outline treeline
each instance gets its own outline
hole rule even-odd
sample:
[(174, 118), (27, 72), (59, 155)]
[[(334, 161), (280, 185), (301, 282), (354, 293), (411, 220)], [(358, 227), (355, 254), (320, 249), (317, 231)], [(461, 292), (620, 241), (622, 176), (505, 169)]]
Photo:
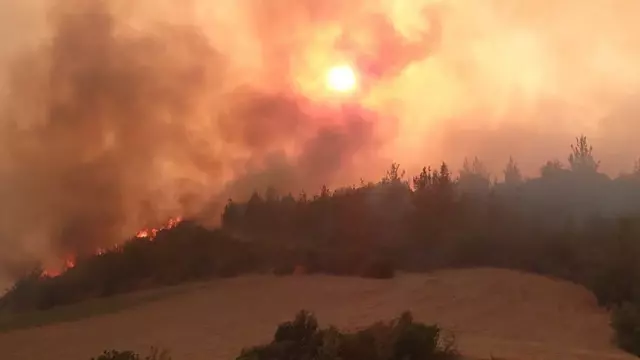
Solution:
[[(608, 277), (599, 270), (610, 267), (607, 261), (620, 262), (612, 253), (635, 254), (634, 241), (640, 234), (640, 167), (636, 166), (635, 172), (612, 179), (598, 171), (599, 162), (594, 159), (593, 150), (585, 137), (579, 137), (571, 148), (567, 168), (557, 161), (551, 161), (541, 167), (541, 176), (525, 180), (513, 158), (505, 166), (503, 182), (493, 181), (480, 160), (466, 161), (458, 177), (454, 177), (448, 165), (443, 162), (437, 169), (425, 168), (416, 176), (408, 177), (398, 164), (392, 164), (380, 182), (361, 184), (333, 190), (323, 187), (318, 194), (311, 196), (305, 193), (281, 195), (272, 187), (262, 194), (256, 192), (245, 202), (229, 201), (222, 216), (222, 230), (253, 244), (276, 244), (282, 248), (329, 249), (356, 253), (366, 249), (368, 254), (381, 254), (404, 270), (428, 270), (433, 268), (457, 266), (495, 266), (513, 268), (554, 275), (598, 287), (604, 286), (599, 277)], [(621, 297), (598, 292), (601, 302), (607, 303), (610, 297)], [(306, 259), (291, 259), (292, 264), (304, 263)]]
[(22, 279), (0, 300), (0, 310), (17, 311), (48, 308), (97, 296), (105, 296), (139, 289), (219, 276), (234, 276), (242, 273), (272, 271), (278, 274), (319, 272), (340, 275), (355, 275), (379, 278), (391, 277), (396, 269), (407, 271), (428, 271), (436, 268), (485, 266), (511, 268), (549, 275), (580, 283), (593, 291), (601, 305), (611, 308), (620, 346), (640, 355), (640, 178), (640, 164), (629, 174), (611, 178), (598, 171), (599, 163), (585, 137), (579, 137), (571, 147), (567, 167), (555, 160), (544, 164), (539, 177), (528, 179), (523, 177), (515, 160), (511, 159), (504, 169), (504, 181), (495, 181), (478, 158), (465, 162), (458, 176), (454, 176), (447, 164), (429, 168), (412, 177), (407, 176), (398, 164), (392, 164), (380, 181), (331, 190), (324, 186), (317, 194), (279, 194), (275, 188), (254, 194), (247, 201), (229, 200), (224, 212), (221, 229), (207, 230), (188, 220), (173, 229), (161, 231), (153, 242), (139, 238), (100, 255), (77, 260), (75, 267), (57, 277), (43, 277), (38, 269)]

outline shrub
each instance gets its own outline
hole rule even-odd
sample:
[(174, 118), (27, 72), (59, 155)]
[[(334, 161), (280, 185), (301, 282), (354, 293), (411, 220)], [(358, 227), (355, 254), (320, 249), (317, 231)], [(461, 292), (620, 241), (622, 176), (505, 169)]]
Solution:
[(150, 354), (143, 358), (138, 354), (132, 351), (120, 351), (114, 350), (104, 351), (101, 355), (96, 358), (92, 358), (91, 360), (172, 360), (168, 350), (161, 350), (157, 348), (151, 348)]
[(121, 351), (111, 350), (109, 351), (104, 351), (102, 355), (101, 355), (96, 358), (92, 358), (92, 360), (141, 360), (139, 355), (132, 351)]
[(284, 359), (355, 360), (441, 360), (458, 359), (459, 355), (455, 349), (453, 338), (443, 338), (441, 329), (436, 325), (428, 325), (414, 322), (410, 313), (405, 313), (395, 320), (389, 323), (380, 322), (358, 331), (351, 333), (343, 333), (332, 327), (325, 329), (319, 329), (317, 319), (309, 312), (303, 311), (298, 313), (293, 321), (282, 323), (277, 329), (272, 343), (243, 350), (237, 360), (280, 360)]

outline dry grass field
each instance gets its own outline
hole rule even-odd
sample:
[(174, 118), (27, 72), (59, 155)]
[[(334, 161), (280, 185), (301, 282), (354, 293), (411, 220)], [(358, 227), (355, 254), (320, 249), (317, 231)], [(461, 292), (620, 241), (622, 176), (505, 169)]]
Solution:
[(411, 310), (418, 320), (437, 323), (456, 333), (460, 351), (470, 359), (488, 359), (492, 358), (522, 360), (583, 360), (635, 359), (615, 349), (610, 340), (612, 334), (607, 313), (597, 307), (594, 297), (583, 287), (535, 275), (497, 269), (442, 270), (431, 274), (405, 274), (390, 280), (374, 280), (321, 276), (293, 276), (289, 277), (249, 276), (183, 286), (177, 291), (167, 291), (149, 301), (122, 301), (120, 310), (71, 321), (9, 331), (0, 332), (0, 359), (5, 360), (86, 360), (106, 349), (131, 349), (144, 352), (151, 346), (169, 347), (175, 360), (232, 360), (243, 347), (267, 341), (279, 322), (290, 319), (302, 308), (314, 311), (323, 325), (332, 324), (348, 329), (395, 317), (405, 310)]

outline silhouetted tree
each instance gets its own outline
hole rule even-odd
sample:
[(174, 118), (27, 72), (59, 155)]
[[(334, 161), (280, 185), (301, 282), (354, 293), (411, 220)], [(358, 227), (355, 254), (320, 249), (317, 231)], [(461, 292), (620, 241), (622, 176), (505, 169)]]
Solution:
[(419, 175), (414, 176), (412, 183), (414, 191), (421, 191), (425, 189), (430, 185), (431, 185), (431, 168), (429, 167), (423, 167)]
[(572, 152), (569, 156), (568, 160), (572, 171), (584, 173), (593, 173), (597, 172), (600, 162), (595, 160), (592, 153), (594, 148), (589, 144), (586, 136), (582, 135), (576, 138), (576, 143), (571, 145)]
[(454, 192), (454, 182), (452, 178), (452, 175), (447, 164), (444, 162), (442, 162), (436, 179), (434, 181), (440, 201), (440, 206), (445, 207), (449, 206), (453, 200), (455, 195)]
[(308, 198), (307, 193), (303, 190), (302, 190), (299, 195), (298, 200), (299, 203), (304, 203), (308, 202)]
[(269, 203), (273, 203), (278, 202), (280, 198), (278, 192), (276, 188), (272, 186), (268, 186), (265, 192), (265, 201)]
[(232, 231), (236, 231), (238, 229), (242, 226), (243, 214), (241, 213), (240, 206), (231, 199), (229, 199), (224, 209), (222, 216), (222, 227)]
[(331, 196), (331, 192), (329, 188), (325, 185), (323, 185), (321, 189), (319, 197), (322, 199), (326, 199), (330, 197)]
[(382, 178), (381, 183), (386, 184), (390, 184), (401, 183), (403, 180), (405, 175), (405, 171), (404, 170), (400, 170), (400, 165), (396, 163), (392, 163), (390, 167), (386, 172), (384, 177)]
[(251, 233), (254, 234), (264, 231), (265, 227), (265, 203), (261, 196), (255, 191), (246, 204), (245, 217), (246, 230)]
[(504, 182), (508, 185), (519, 185), (523, 183), (523, 178), (520, 170), (518, 165), (512, 157), (510, 157), (508, 162), (504, 170)]
[(486, 192), (491, 186), (490, 174), (483, 163), (475, 156), (471, 163), (466, 157), (464, 160), (462, 169), (460, 171), (460, 175), (458, 183), (463, 192)]
[(547, 161), (541, 168), (540, 173), (543, 178), (547, 178), (559, 175), (565, 171), (564, 167), (560, 161), (556, 159), (551, 161)]
[(448, 186), (452, 184), (452, 180), (451, 173), (448, 166), (445, 162), (442, 162), (440, 167), (437, 184), (444, 185)]

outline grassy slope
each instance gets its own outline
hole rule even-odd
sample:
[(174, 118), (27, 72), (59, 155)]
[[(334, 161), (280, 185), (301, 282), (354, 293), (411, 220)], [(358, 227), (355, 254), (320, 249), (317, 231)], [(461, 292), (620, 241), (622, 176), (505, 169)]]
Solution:
[[(616, 350), (607, 340), (611, 336), (607, 314), (596, 306), (594, 298), (584, 289), (574, 285), (537, 276), (504, 270), (478, 269), (442, 271), (427, 275), (403, 275), (388, 281), (383, 281), (322, 276), (277, 278), (269, 276), (252, 276), (193, 285), (147, 293), (146, 298), (140, 294), (107, 300), (97, 309), (124, 310), (82, 320), (0, 334), (0, 345), (3, 360), (50, 360), (87, 359), (107, 348), (127, 348), (144, 351), (152, 345), (171, 348), (176, 360), (234, 359), (241, 347), (267, 341), (278, 322), (289, 319), (297, 310), (304, 308), (314, 311), (321, 321), (345, 328), (361, 326), (383, 319), (390, 319), (406, 309), (412, 310), (419, 321), (436, 322), (456, 332), (462, 352), (474, 358), (488, 358), (492, 355), (500, 358), (524, 360), (531, 359), (634, 359)], [(171, 296), (159, 299), (163, 291)], [(71, 313), (85, 305), (66, 310)], [(90, 311), (78, 311), (85, 316)]]
[(43, 326), (51, 324), (74, 321), (98, 315), (114, 313), (122, 310), (144, 305), (150, 302), (165, 299), (171, 296), (182, 294), (192, 291), (196, 288), (196, 284), (183, 285), (138, 292), (115, 297), (92, 299), (81, 303), (68, 306), (60, 306), (47, 311), (35, 311), (17, 314), (0, 312), (0, 333), (8, 332), (17, 330)]

